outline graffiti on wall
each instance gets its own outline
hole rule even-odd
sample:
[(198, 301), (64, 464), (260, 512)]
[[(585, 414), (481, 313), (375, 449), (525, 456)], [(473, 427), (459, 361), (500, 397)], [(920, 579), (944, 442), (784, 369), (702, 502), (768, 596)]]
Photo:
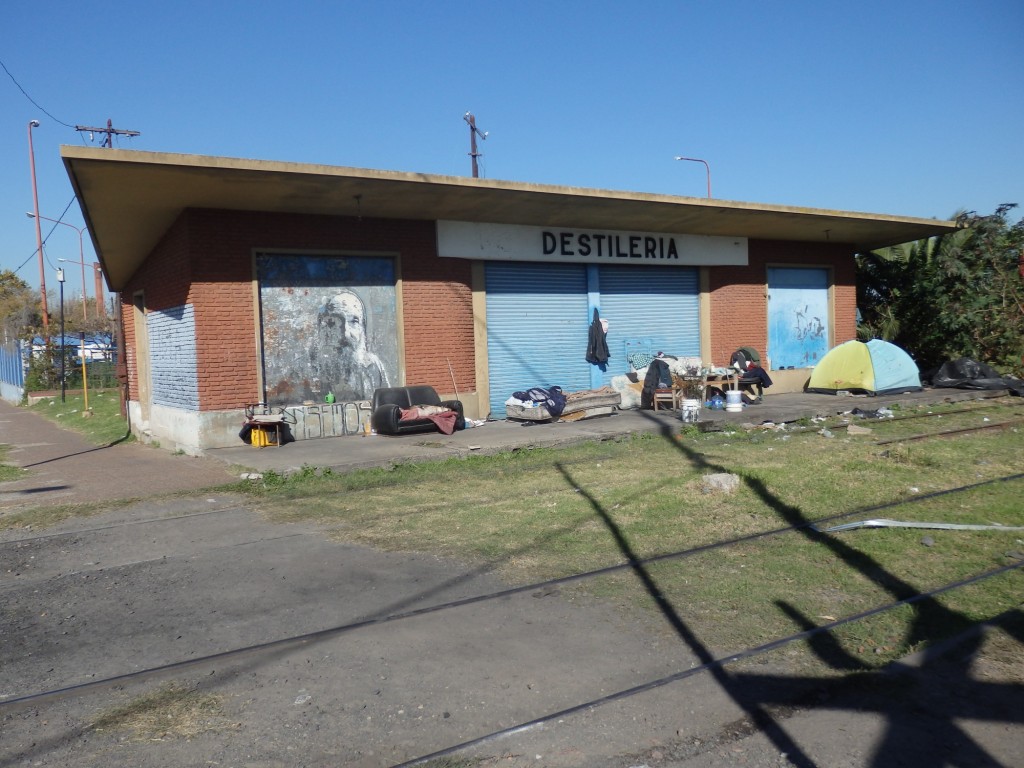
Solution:
[(294, 406), (284, 408), (285, 420), (289, 425), (293, 436), (298, 440), (346, 436), (363, 435), (371, 416), (371, 404), (368, 400), (356, 402), (336, 402), (332, 404), (322, 404), (307, 406)]
[(275, 405), (293, 405), (303, 403), (322, 403), (329, 392), (337, 402), (354, 402), (371, 399), (374, 389), (398, 381), (398, 352), (394, 262), (390, 258), (313, 256), (266, 253), (257, 257), (266, 402)]

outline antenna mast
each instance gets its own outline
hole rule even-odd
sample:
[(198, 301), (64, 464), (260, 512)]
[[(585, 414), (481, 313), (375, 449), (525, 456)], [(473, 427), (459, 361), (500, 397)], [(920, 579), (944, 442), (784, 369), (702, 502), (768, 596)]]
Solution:
[(481, 155), (477, 150), (476, 139), (478, 135), (484, 141), (489, 133), (480, 131), (477, 127), (475, 121), (475, 117), (471, 112), (466, 112), (464, 116), (465, 123), (469, 124), (471, 144), (471, 152), (469, 153), (472, 160), (472, 178), (479, 178), (478, 159)]

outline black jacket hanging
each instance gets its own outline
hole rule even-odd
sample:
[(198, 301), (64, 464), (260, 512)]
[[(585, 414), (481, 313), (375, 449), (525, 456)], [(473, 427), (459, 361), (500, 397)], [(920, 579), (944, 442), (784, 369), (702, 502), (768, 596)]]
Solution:
[(604, 364), (609, 360), (610, 356), (607, 344), (605, 331), (600, 319), (599, 312), (596, 307), (593, 312), (593, 320), (589, 330), (588, 345), (586, 355), (587, 362), (594, 364)]

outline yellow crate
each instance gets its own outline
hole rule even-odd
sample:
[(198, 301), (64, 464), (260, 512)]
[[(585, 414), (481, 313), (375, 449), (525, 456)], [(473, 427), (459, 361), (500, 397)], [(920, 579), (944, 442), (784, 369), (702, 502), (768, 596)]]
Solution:
[(253, 426), (250, 433), (251, 445), (259, 448), (278, 445), (276, 427), (269, 427)]

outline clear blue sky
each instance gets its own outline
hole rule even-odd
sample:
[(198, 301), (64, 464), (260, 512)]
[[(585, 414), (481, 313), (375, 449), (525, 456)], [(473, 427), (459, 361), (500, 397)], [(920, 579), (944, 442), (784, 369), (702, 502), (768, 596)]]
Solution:
[[(40, 213), (58, 219), (74, 195), (59, 157), (59, 145), (90, 143), (66, 125), (113, 126), (142, 132), (138, 138), (115, 140), (115, 147), (470, 176), (467, 110), (490, 136), (480, 144), (482, 174), (486, 178), (703, 197), (707, 193), (704, 165), (672, 161), (684, 154), (709, 162), (714, 198), (945, 219), (960, 209), (989, 213), (1001, 202), (1024, 203), (1024, 4), (1021, 0), (903, 0), (748, 2), (479, 2), (197, 2), (109, 4), (40, 1), (3, 3), (0, 23), (0, 97), (0, 268), (10, 268), (38, 288), (29, 163), (27, 122), (41, 120), (34, 136)], [(78, 259), (78, 234), (59, 225), (47, 241), (47, 285), (52, 288), (58, 257)], [(80, 269), (70, 264), (67, 291), (80, 292)], [(81, 228), (83, 220), (75, 202), (64, 221)]]

